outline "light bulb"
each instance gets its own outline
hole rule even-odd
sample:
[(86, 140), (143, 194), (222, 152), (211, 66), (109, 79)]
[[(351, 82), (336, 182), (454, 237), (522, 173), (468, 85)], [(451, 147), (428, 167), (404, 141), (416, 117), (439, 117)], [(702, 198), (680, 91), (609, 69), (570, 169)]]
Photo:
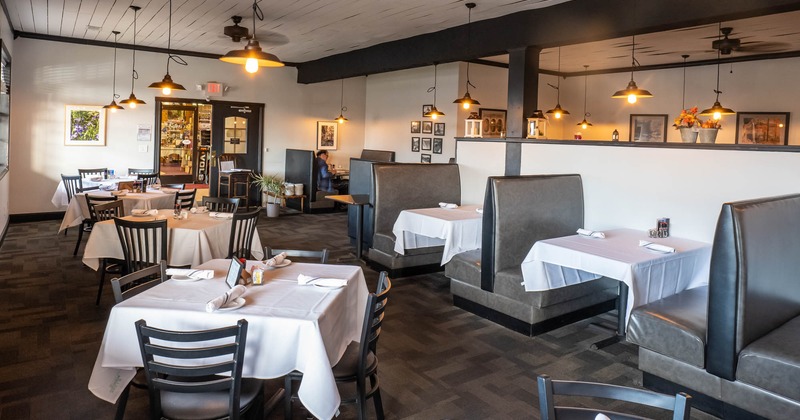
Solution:
[(344, 119), (342, 118), (340, 118), (337, 120), (339, 124), (343, 124), (344, 123)]
[(560, 119), (562, 115), (561, 112), (555, 112), (554, 116), (556, 119)]
[(111, 108), (111, 113), (116, 113), (117, 109), (115, 108)]
[(435, 120), (436, 118), (437, 120), (437, 114), (433, 114), (432, 113), (431, 118)]
[(715, 120), (720, 120), (721, 116), (721, 113), (719, 112), (714, 112), (712, 118)]
[(463, 110), (464, 109), (469, 109), (470, 107), (470, 103), (466, 102), (462, 103)]
[(132, 109), (136, 108), (137, 105), (136, 102), (130, 102), (129, 105), (130, 108)]
[(255, 73), (257, 72), (259, 67), (258, 64), (258, 60), (254, 58), (248, 58), (246, 61), (245, 66), (245, 70), (250, 73)]
[(582, 129), (587, 129), (588, 125), (585, 123), (581, 125)]
[(170, 95), (172, 90), (168, 87), (164, 87), (163, 89), (162, 87), (162, 94), (165, 95)]
[(637, 100), (637, 98), (635, 94), (629, 94), (627, 98), (627, 101), (632, 104), (636, 102)]

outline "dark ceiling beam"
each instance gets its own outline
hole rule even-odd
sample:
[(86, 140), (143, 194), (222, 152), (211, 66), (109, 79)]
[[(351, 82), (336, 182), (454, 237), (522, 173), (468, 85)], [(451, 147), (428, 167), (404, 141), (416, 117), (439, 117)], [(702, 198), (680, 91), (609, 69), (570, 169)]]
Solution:
[(471, 43), (467, 49), (467, 25), (381, 44), (359, 50), (298, 64), (298, 83), (312, 83), (400, 70), (440, 63), (478, 59), (482, 57), (504, 54), (510, 49), (532, 46), (546, 48), (676, 29), (791, 11), (800, 10), (800, 2), (787, 0), (692, 0), (573, 0), (553, 6), (521, 12), (492, 19), (473, 22), (469, 26)]

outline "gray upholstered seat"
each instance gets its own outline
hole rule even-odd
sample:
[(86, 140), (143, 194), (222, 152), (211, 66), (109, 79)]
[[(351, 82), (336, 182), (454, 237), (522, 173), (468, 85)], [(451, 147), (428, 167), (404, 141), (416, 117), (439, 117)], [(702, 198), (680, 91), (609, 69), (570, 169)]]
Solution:
[(740, 352), (737, 370), (737, 380), (787, 397), (800, 402), (800, 315), (781, 326), (775, 329)]

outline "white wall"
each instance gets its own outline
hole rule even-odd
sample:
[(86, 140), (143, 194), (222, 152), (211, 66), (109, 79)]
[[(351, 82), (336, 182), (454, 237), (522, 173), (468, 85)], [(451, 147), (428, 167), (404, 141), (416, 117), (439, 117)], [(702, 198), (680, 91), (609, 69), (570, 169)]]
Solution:
[[(15, 94), (12, 102), (11, 149), (11, 165), (15, 168), (9, 192), (15, 198), (10, 207), (11, 214), (56, 211), (50, 200), (62, 173), (74, 175), (79, 167), (106, 166), (123, 172), (127, 167), (152, 167), (153, 158), (152, 143), (147, 153), (139, 152), (135, 136), (137, 124), (155, 124), (154, 99), (159, 91), (146, 88), (150, 83), (161, 80), (165, 74), (166, 55), (137, 51), (137, 68), (140, 77), (136, 84), (136, 96), (146, 101), (147, 105), (107, 115), (107, 147), (64, 146), (64, 106), (68, 104), (105, 105), (111, 101), (113, 50), (108, 48), (20, 38), (15, 41), (19, 46), (13, 59), (14, 83)], [(204, 100), (203, 92), (195, 90), (195, 85), (215, 80), (231, 87), (221, 100), (265, 103), (264, 152), (263, 172), (284, 174), (285, 148), (316, 149), (316, 120), (332, 120), (340, 112), (340, 81), (306, 85), (297, 84), (295, 68), (262, 69), (254, 75), (249, 75), (241, 68), (216, 60), (191, 57), (184, 57), (189, 66), (170, 65), (170, 73), (176, 82), (184, 85), (188, 89), (175, 95), (180, 98)], [(340, 129), (340, 150), (332, 153), (333, 163), (340, 164), (348, 162), (350, 156), (358, 156), (363, 147), (364, 99), (365, 82), (363, 78), (346, 79), (344, 94), (350, 122)], [(131, 51), (119, 49), (117, 68), (117, 93), (125, 98), (130, 92)]]

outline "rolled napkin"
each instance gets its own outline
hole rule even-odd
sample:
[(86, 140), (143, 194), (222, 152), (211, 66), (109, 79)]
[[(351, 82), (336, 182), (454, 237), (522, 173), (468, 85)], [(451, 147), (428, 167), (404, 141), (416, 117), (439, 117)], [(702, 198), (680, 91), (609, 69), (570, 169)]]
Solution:
[(342, 287), (347, 285), (347, 279), (325, 278), (309, 276), (304, 275), (300, 274), (298, 277), (298, 285), (315, 285), (323, 287)]
[(112, 191), (111, 194), (113, 196), (123, 196), (125, 195), (130, 191), (126, 189), (121, 189), (123, 190), (116, 191)]
[(247, 291), (246, 287), (242, 285), (237, 285), (223, 294), (207, 302), (206, 307), (206, 312), (212, 312), (217, 310), (223, 307), (232, 302), (236, 299), (244, 295)]
[(676, 252), (675, 248), (664, 245), (654, 243), (642, 240), (639, 241), (639, 246), (644, 247), (651, 250), (659, 252), (668, 253), (672, 253)]
[(217, 212), (211, 212), (210, 211), (209, 216), (215, 218), (232, 219), (233, 217), (233, 213)]
[(265, 265), (269, 267), (278, 265), (282, 264), (287, 256), (285, 252), (281, 252), (273, 257), (265, 261), (264, 260)]
[(483, 214), (483, 208), (477, 208), (476, 211), (478, 213)]
[(158, 215), (158, 210), (156, 209), (152, 209), (148, 210), (144, 209), (135, 209), (131, 210), (131, 215), (149, 215), (154, 216)]
[(577, 233), (582, 236), (587, 236), (597, 238), (605, 238), (605, 236), (604, 232), (598, 231), (594, 231), (583, 229), (579, 229), (578, 228)]
[(197, 207), (193, 207), (190, 209), (191, 213), (204, 213), (208, 211), (206, 206), (199, 206)]
[(210, 279), (214, 277), (214, 270), (204, 270), (186, 269), (170, 268), (166, 270), (166, 274), (171, 276), (176, 275), (180, 276), (184, 276), (196, 279)]
[(440, 202), (439, 205), (441, 208), (454, 209), (459, 207), (457, 204), (453, 203)]

